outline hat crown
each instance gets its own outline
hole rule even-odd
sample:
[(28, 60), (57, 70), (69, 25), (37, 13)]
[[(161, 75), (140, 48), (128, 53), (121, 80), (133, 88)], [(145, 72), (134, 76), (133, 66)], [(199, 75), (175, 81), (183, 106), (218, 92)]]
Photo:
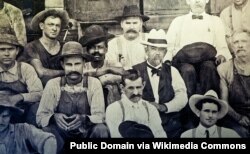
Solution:
[(80, 43), (72, 41), (70, 41), (68, 42), (63, 45), (62, 52), (62, 56), (73, 55), (79, 54), (82, 55), (84, 54), (84, 51)]
[(213, 90), (210, 90), (206, 92), (205, 95), (206, 96), (214, 97), (214, 98), (218, 99), (218, 97), (217, 93)]
[(164, 30), (163, 29), (159, 29), (158, 32), (156, 29), (152, 29), (149, 33), (148, 36), (148, 40), (151, 39), (162, 40), (166, 40), (166, 34)]
[(20, 46), (20, 45), (13, 29), (11, 28), (0, 28), (0, 36), (1, 34), (0, 42), (3, 43), (7, 43)]
[(101, 26), (97, 25), (93, 25), (89, 27), (85, 30), (85, 32), (84, 36), (89, 37), (87, 38), (91, 38), (101, 36), (105, 36), (106, 34), (104, 31), (104, 30)]
[(123, 12), (123, 16), (141, 16), (140, 10), (139, 9), (137, 5), (128, 5), (130, 6), (126, 5), (124, 8)]

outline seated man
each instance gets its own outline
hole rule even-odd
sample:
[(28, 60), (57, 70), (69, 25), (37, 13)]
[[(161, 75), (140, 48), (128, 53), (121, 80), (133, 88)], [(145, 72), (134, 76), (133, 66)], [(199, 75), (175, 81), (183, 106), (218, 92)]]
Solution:
[(71, 41), (64, 44), (61, 56), (60, 54), (59, 59), (65, 72), (65, 76), (52, 79), (48, 82), (44, 90), (39, 107), (37, 113), (37, 121), (38, 125), (44, 128), (44, 130), (52, 132), (56, 137), (58, 145), (58, 150), (61, 151), (64, 144), (64, 140), (72, 138), (76, 139), (89, 138), (101, 138), (108, 137), (108, 131), (107, 127), (103, 124), (104, 120), (105, 107), (102, 88), (100, 81), (96, 78), (90, 77), (83, 75), (84, 65), (85, 61), (91, 60), (91, 56), (84, 51), (80, 43)]
[(250, 138), (250, 66), (250, 36), (249, 32), (238, 31), (233, 34), (232, 39), (232, 47), (235, 57), (234, 59), (223, 64), (218, 67), (218, 72), (220, 76), (220, 80), (221, 98), (229, 103), (229, 110), (228, 114), (225, 118), (221, 120), (222, 124), (237, 131), (241, 137)]
[(34, 16), (31, 22), (31, 26), (34, 31), (41, 33), (42, 36), (38, 39), (31, 42), (26, 45), (23, 53), (18, 60), (21, 61), (25, 61), (31, 64), (35, 69), (44, 86), (45, 86), (48, 80), (56, 77), (64, 75), (64, 72), (59, 62), (53, 60), (54, 58), (61, 54), (61, 50), (62, 46), (60, 42), (57, 39), (61, 30), (66, 26), (67, 26), (69, 18), (67, 12), (63, 10), (48, 9), (40, 12)]
[(11, 32), (7, 32), (5, 33), (1, 33), (0, 42), (0, 98), (8, 98), (11, 102), (25, 110), (25, 115), (16, 119), (15, 118), (16, 122), (27, 122), (35, 125), (36, 123), (35, 117), (38, 106), (42, 93), (43, 89), (42, 84), (36, 73), (36, 72), (32, 66), (26, 63), (22, 62), (17, 62), (16, 59), (22, 47), (18, 42), (16, 36)]
[[(110, 105), (108, 107), (106, 111), (106, 122), (110, 130), (111, 137), (116, 138), (126, 137), (128, 138), (159, 137), (157, 138), (167, 137), (161, 124), (161, 119), (158, 112), (156, 108), (148, 102), (142, 99), (142, 94), (145, 83), (139, 72), (135, 70), (128, 70), (128, 74), (123, 75), (122, 78), (121, 88), (123, 93), (121, 100), (117, 101)], [(135, 129), (138, 127), (142, 128), (142, 130)], [(153, 135), (151, 135), (150, 130), (151, 130)], [(126, 128), (128, 129), (121, 129)]]
[(152, 103), (157, 108), (160, 113), (161, 118), (163, 127), (169, 138), (178, 138), (180, 134), (183, 130), (182, 129), (182, 124), (181, 119), (180, 112), (186, 105), (188, 100), (187, 95), (185, 84), (182, 78), (177, 70), (173, 67), (168, 65), (167, 63), (163, 62), (163, 58), (167, 52), (167, 43), (166, 36), (165, 32), (161, 29), (157, 31), (153, 28), (148, 35), (147, 41), (142, 42), (146, 47), (146, 53), (148, 57), (147, 61), (134, 66), (132, 67), (140, 72), (142, 77), (145, 82), (145, 86), (143, 90), (142, 98)]
[(11, 101), (7, 99), (0, 99), (0, 139), (1, 137), (0, 144), (0, 153), (3, 154), (29, 154), (37, 152), (41, 154), (56, 154), (56, 140), (54, 135), (50, 133), (43, 132), (43, 131), (31, 125), (24, 123), (15, 124), (11, 124), (10, 121), (13, 118), (15, 118), (23, 114), (23, 110), (19, 109), (20, 108), (15, 107)]
[(199, 117), (200, 121), (199, 125), (196, 128), (185, 131), (187, 132), (182, 133), (181, 138), (238, 138), (240, 137), (234, 130), (223, 127), (218, 127), (216, 124), (217, 120), (222, 118), (227, 114), (228, 110), (228, 106), (227, 102), (218, 99), (218, 97), (215, 91), (211, 90), (210, 90), (204, 95), (200, 95), (196, 94), (191, 96), (189, 100), (189, 105), (192, 111)]
[(120, 95), (118, 87), (121, 80), (121, 76), (119, 75), (123, 75), (124, 69), (117, 64), (114, 64), (110, 63), (106, 60), (106, 56), (108, 44), (108, 39), (112, 38), (115, 36), (104, 32), (104, 30), (101, 26), (97, 25), (92, 25), (86, 29), (83, 37), (81, 37), (80, 42), (81, 43), (83, 47), (87, 47), (87, 52), (93, 56), (94, 60), (88, 63), (86, 63), (86, 69), (83, 71), (87, 74), (91, 76), (98, 77), (101, 82), (103, 86), (105, 101), (106, 107), (111, 103), (120, 99)]

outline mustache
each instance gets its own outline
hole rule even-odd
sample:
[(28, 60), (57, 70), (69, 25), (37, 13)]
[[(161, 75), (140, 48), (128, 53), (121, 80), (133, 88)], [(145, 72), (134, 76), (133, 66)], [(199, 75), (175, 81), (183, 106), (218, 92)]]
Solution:
[(71, 71), (73, 72), (69, 72), (66, 76), (76, 75), (80, 75), (78, 76), (82, 75), (80, 73), (76, 71)]
[(101, 57), (103, 55), (98, 52), (96, 52), (91, 55), (93, 56), (100, 56)]
[(127, 31), (125, 32), (127, 33), (138, 33), (136, 30), (130, 29)]
[(143, 96), (139, 94), (138, 95), (134, 95), (134, 94), (130, 96), (131, 99), (134, 98)]

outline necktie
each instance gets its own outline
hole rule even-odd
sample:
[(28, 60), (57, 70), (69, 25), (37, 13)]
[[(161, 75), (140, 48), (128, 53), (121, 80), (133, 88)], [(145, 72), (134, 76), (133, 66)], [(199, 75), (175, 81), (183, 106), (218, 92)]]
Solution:
[(152, 76), (156, 74), (158, 77), (160, 75), (161, 67), (159, 68), (158, 69), (153, 67), (149, 65), (147, 65), (150, 69), (151, 67), (151, 70)]
[(209, 133), (209, 131), (207, 130), (205, 131), (206, 135), (206, 138), (210, 138)]
[(192, 19), (198, 19), (202, 20), (203, 18), (203, 16), (201, 15), (192, 15)]

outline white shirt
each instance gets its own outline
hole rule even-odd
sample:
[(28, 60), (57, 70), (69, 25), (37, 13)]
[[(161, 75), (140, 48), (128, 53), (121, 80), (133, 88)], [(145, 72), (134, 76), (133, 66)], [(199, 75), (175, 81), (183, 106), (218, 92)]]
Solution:
[[(121, 107), (119, 103), (119, 101), (117, 101), (111, 104), (107, 107), (106, 114), (106, 122), (110, 130), (111, 136), (113, 138), (120, 138), (122, 137), (118, 129), (119, 125), (123, 122), (123, 117), (124, 121), (128, 120), (137, 122), (138, 123), (143, 124), (149, 127), (154, 135), (154, 137), (159, 138), (166, 137), (166, 134), (161, 124), (161, 119), (157, 110), (154, 106), (143, 100), (140, 100), (138, 103), (135, 103), (131, 102), (123, 93), (121, 101), (124, 107), (124, 113), (125, 117), (124, 118), (123, 115)], [(142, 101), (144, 101), (146, 104), (148, 108), (148, 113), (146, 108), (143, 104)]]
[[(180, 111), (181, 109), (185, 107), (188, 101), (187, 94), (187, 90), (183, 79), (180, 74), (176, 68), (171, 66), (172, 84), (175, 96), (174, 97), (171, 101), (165, 103), (168, 109), (167, 113), (176, 112)], [(157, 103), (159, 103), (159, 95), (158, 91), (159, 83), (159, 76), (155, 75), (152, 76), (151, 68), (147, 67), (147, 71), (152, 89), (156, 104)], [(156, 67), (157, 68), (161, 67), (161, 65)], [(152, 64), (151, 66), (153, 67)]]
[[(121, 67), (122, 66), (126, 69), (132, 68), (132, 66), (143, 62), (146, 60), (146, 56), (145, 49), (144, 45), (140, 44), (143, 39), (142, 34), (140, 34), (139, 37), (132, 41), (128, 40), (122, 35), (111, 40), (108, 44), (108, 51), (106, 55), (106, 58), (109, 63), (121, 63)], [(120, 62), (119, 60), (119, 54), (120, 54), (124, 57)], [(119, 48), (118, 46), (119, 44)]]
[[(200, 124), (199, 125), (199, 126), (194, 129), (196, 129), (195, 134), (195, 138), (206, 138), (206, 130), (210, 131), (209, 132), (209, 138), (219, 138), (218, 129), (216, 128), (219, 128), (215, 125), (209, 128), (206, 128)], [(223, 127), (221, 127), (221, 138), (240, 138), (240, 137), (234, 130)], [(193, 134), (193, 129), (189, 129), (191, 130), (188, 130), (183, 133), (182, 132), (181, 138), (191, 138), (193, 137), (192, 132)]]
[(217, 56), (219, 55), (223, 55), (227, 60), (231, 58), (232, 57), (230, 53), (226, 42), (225, 35), (224, 25), (219, 17), (209, 15), (205, 13), (201, 14), (203, 15), (203, 19), (202, 20), (196, 19), (192, 19), (192, 12), (189, 12), (191, 13), (175, 18), (173, 21), (170, 25), (169, 29), (167, 33), (167, 39), (169, 46), (168, 48), (169, 50), (165, 57), (165, 60), (172, 60), (172, 57), (174, 57), (180, 49), (186, 45), (197, 42), (204, 42), (212, 45), (216, 48), (217, 52)]

